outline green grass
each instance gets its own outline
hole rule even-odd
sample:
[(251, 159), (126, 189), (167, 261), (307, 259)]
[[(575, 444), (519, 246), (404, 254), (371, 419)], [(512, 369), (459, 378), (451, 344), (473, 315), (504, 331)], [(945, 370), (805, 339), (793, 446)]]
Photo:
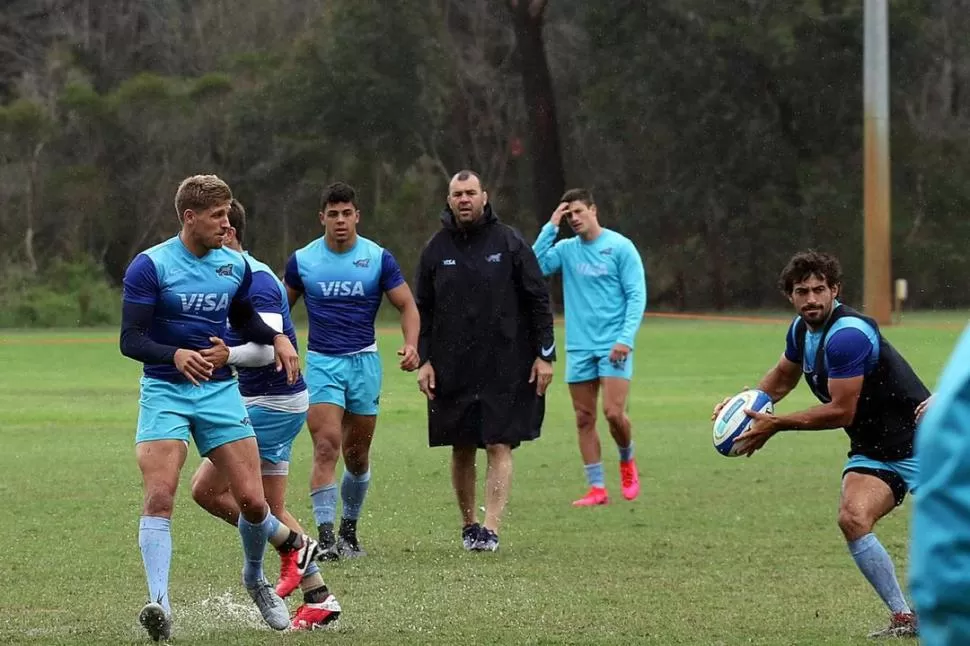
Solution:
[[(853, 565), (835, 523), (840, 471), (848, 444), (841, 431), (781, 435), (752, 459), (724, 459), (711, 448), (709, 415), (714, 401), (756, 381), (782, 350), (784, 326), (650, 319), (640, 332), (631, 402), (644, 493), (634, 504), (616, 499), (604, 508), (576, 510), (568, 504), (585, 489), (561, 363), (550, 392), (543, 438), (516, 451), (514, 483), (499, 554), (466, 554), (460, 549), (457, 511), (450, 485), (447, 450), (427, 448), (424, 407), (413, 376), (394, 368), (398, 335), (390, 330), (379, 339), (386, 366), (383, 410), (373, 451), (373, 481), (360, 527), (368, 558), (325, 567), (324, 575), (345, 609), (339, 629), (322, 634), (278, 636), (260, 625), (239, 582), (240, 550), (236, 531), (195, 507), (186, 487), (199, 458), (192, 452), (184, 471), (173, 524), (175, 549), (171, 585), (178, 644), (326, 643), (331, 644), (864, 644), (866, 632), (885, 623), (888, 613)], [(119, 355), (113, 330), (0, 333), (0, 495), (5, 520), (0, 525), (0, 644), (132, 644), (146, 642), (135, 618), (147, 594), (136, 538), (142, 486), (132, 454), (139, 366)], [(885, 331), (932, 388), (959, 332), (960, 314), (946, 326), (905, 324)], [(312, 524), (308, 497), (309, 439), (305, 432), (297, 441), (290, 494), (291, 508), (301, 521)], [(881, 523), (877, 532), (905, 578), (908, 504)], [(604, 441), (609, 487), (619, 494), (614, 450)], [(783, 411), (811, 403), (803, 385), (780, 407)]]

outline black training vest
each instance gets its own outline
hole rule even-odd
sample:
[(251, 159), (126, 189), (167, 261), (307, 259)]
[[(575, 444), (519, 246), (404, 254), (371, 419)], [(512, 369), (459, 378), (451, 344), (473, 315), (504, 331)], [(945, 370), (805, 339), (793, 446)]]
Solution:
[(822, 331), (812, 372), (804, 372), (804, 352), (807, 326), (802, 318), (797, 321), (794, 333), (796, 345), (802, 357), (803, 370), (806, 382), (813, 393), (822, 403), (829, 403), (831, 399), (828, 389), (828, 367), (825, 363), (824, 351), (826, 338), (833, 324), (842, 317), (858, 317), (873, 327), (879, 339), (879, 356), (877, 365), (873, 372), (865, 376), (854, 419), (844, 430), (850, 438), (849, 456), (860, 454), (873, 459), (889, 461), (911, 457), (913, 453), (913, 442), (916, 425), (915, 408), (931, 394), (905, 359), (881, 334), (875, 321), (844, 305), (839, 305), (832, 313)]

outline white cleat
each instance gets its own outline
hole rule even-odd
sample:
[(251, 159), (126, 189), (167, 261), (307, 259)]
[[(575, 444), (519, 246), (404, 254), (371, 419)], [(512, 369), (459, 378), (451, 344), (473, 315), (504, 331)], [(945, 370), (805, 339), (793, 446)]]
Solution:
[(290, 619), (288, 609), (284, 601), (275, 591), (272, 585), (265, 579), (253, 587), (247, 586), (247, 591), (259, 610), (264, 621), (272, 628), (279, 631), (285, 630), (290, 624)]
[(139, 621), (154, 642), (170, 640), (171, 634), (172, 621), (171, 616), (159, 603), (149, 602), (144, 606), (139, 615)]

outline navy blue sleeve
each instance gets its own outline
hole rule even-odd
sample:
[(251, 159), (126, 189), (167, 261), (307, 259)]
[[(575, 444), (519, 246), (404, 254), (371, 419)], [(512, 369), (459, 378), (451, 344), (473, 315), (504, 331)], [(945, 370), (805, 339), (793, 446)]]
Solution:
[(123, 300), (127, 302), (154, 306), (157, 301), (159, 286), (155, 264), (146, 254), (138, 254), (131, 262), (126, 270), (123, 280)]
[(174, 364), (174, 356), (178, 348), (158, 343), (151, 339), (149, 335), (154, 316), (155, 305), (144, 304), (127, 300), (123, 301), (120, 343), (121, 353), (125, 356), (146, 364)]
[(825, 355), (829, 378), (849, 378), (863, 376), (865, 372), (866, 362), (874, 347), (864, 332), (858, 329), (846, 327), (835, 332), (826, 340), (825, 349)]
[(284, 281), (287, 286), (302, 293), (306, 291), (299, 270), (296, 253), (293, 253), (289, 258), (286, 264), (284, 276)]
[(246, 261), (243, 279), (229, 306), (228, 317), (230, 325), (237, 331), (245, 342), (252, 342), (265, 345), (272, 345), (278, 332), (263, 321), (254, 308), (250, 293), (253, 281), (251, 268)]
[(802, 363), (802, 355), (801, 351), (798, 347), (795, 336), (796, 327), (799, 319), (797, 318), (790, 326), (786, 335), (786, 346), (784, 356), (790, 361), (794, 363)]
[(259, 313), (264, 313), (283, 314), (283, 303), (281, 291), (275, 278), (263, 271), (253, 273), (252, 284), (250, 291), (250, 300), (255, 311)]
[(381, 275), (380, 281), (382, 291), (386, 292), (399, 286), (405, 282), (399, 264), (391, 253), (385, 249), (382, 254)]

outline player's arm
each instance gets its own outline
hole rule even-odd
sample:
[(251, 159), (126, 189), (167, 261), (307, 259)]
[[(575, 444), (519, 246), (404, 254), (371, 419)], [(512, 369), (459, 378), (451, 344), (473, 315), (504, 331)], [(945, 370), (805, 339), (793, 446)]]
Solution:
[(304, 285), (299, 270), (295, 253), (289, 257), (286, 265), (284, 275), (284, 284), (286, 289), (289, 307), (292, 309), (295, 304), (305, 292)]
[(776, 364), (762, 378), (756, 387), (767, 394), (775, 404), (791, 392), (797, 385), (802, 373), (801, 364), (790, 360), (787, 355), (783, 353)]
[(155, 265), (147, 255), (139, 254), (131, 263), (126, 271), (123, 281), (122, 321), (120, 335), (120, 351), (125, 356), (145, 364), (164, 364), (173, 365), (177, 347), (158, 343), (151, 338), (149, 334), (152, 326), (159, 288)]
[[(244, 344), (228, 347), (228, 365), (251, 368), (265, 366), (273, 363), (275, 358), (275, 351), (273, 345), (268, 345), (249, 342)], [(278, 332), (283, 333), (283, 315), (277, 312), (258, 312), (259, 317), (270, 327)]]
[(245, 341), (274, 346), (277, 370), (286, 370), (289, 384), (294, 383), (299, 373), (299, 357), (288, 337), (279, 330), (274, 329), (258, 316), (251, 299), (250, 292), (252, 281), (252, 271), (246, 262), (243, 279), (230, 304), (228, 314), (229, 322)]
[(616, 341), (632, 350), (635, 342), (635, 338), (641, 324), (647, 304), (647, 287), (644, 267), (640, 255), (631, 243), (620, 248), (620, 256), (618, 260), (619, 278), (626, 303), (624, 321), (620, 338)]
[(560, 250), (556, 242), (561, 219), (568, 208), (568, 204), (560, 204), (548, 222), (542, 226), (536, 240), (532, 246), (533, 251), (537, 259), (540, 268), (544, 276), (550, 276), (560, 271), (562, 266)]
[(400, 313), (400, 321), (404, 342), (403, 346), (397, 351), (400, 358), (400, 369), (407, 371), (413, 371), (419, 367), (418, 339), (420, 330), (420, 316), (412, 293), (403, 276), (399, 265), (393, 255), (385, 249), (382, 254), (381, 277), (381, 287), (388, 299)]

